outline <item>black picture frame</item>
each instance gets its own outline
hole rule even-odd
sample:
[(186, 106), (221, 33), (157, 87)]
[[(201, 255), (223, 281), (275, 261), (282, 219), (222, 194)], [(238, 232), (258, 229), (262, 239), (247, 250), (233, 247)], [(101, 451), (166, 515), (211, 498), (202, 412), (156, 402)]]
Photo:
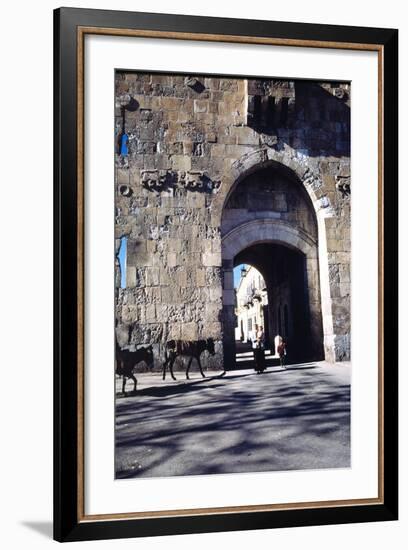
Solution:
[[(54, 538), (59, 541), (69, 541), (242, 530), (311, 525), (395, 520), (398, 516), (398, 423), (397, 400), (398, 391), (397, 352), (397, 277), (398, 219), (397, 212), (398, 90), (398, 31), (394, 29), (355, 27), (143, 13), (65, 8), (54, 11), (54, 323)], [(79, 494), (84, 480), (79, 477), (78, 427), (82, 421), (75, 406), (82, 381), (77, 368), (83, 342), (77, 312), (82, 290), (78, 285), (78, 266), (82, 263), (78, 237), (79, 228), (78, 207), (81, 195), (78, 185), (78, 164), (82, 162), (78, 150), (78, 104), (81, 100), (78, 90), (78, 31), (81, 27), (113, 29), (119, 35), (126, 29), (167, 33), (185, 33), (190, 36), (217, 35), (220, 42), (231, 36), (305, 42), (311, 45), (335, 43), (378, 46), (382, 56), (382, 140), (380, 144), (383, 180), (383, 205), (382, 274), (383, 312), (381, 330), (383, 343), (381, 351), (383, 363), (381, 422), (383, 438), (382, 472), (383, 494), (377, 502), (366, 504), (318, 506), (312, 504), (294, 509), (178, 515), (136, 518), (106, 519), (81, 519)]]

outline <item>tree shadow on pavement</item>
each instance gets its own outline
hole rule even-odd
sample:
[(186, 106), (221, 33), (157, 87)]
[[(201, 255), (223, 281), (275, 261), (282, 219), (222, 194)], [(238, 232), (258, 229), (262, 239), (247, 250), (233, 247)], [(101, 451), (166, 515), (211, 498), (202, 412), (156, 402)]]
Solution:
[(258, 376), (254, 373), (220, 379), (214, 378), (159, 388), (148, 388), (140, 391), (140, 399), (123, 400), (116, 405), (116, 478), (186, 475), (199, 475), (213, 473), (247, 472), (317, 468), (350, 467), (350, 385), (336, 383), (332, 378), (320, 372), (313, 372), (313, 367), (275, 372), (281, 376)]

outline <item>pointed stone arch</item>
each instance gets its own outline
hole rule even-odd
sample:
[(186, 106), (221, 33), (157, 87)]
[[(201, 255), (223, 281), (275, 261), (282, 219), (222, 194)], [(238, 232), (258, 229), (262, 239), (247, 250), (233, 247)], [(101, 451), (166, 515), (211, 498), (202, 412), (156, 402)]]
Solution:
[(220, 188), (214, 200), (213, 205), (214, 214), (220, 216), (221, 222), (222, 211), (224, 206), (237, 185), (245, 178), (254, 172), (263, 168), (272, 167), (281, 172), (289, 178), (298, 181), (302, 186), (308, 196), (315, 211), (318, 220), (333, 216), (334, 214), (330, 199), (324, 189), (323, 184), (317, 169), (313, 170), (310, 166), (310, 157), (306, 163), (301, 153), (291, 148), (283, 148), (279, 150), (269, 147), (264, 147), (257, 150), (249, 152), (232, 163), (228, 176), (224, 179)]
[[(318, 282), (313, 284), (313, 293), (319, 292), (319, 296), (313, 296), (314, 304), (320, 303), (313, 315), (322, 317), (324, 338), (325, 359), (332, 362), (336, 359), (329, 271), (325, 220), (335, 215), (329, 198), (324, 190), (319, 173), (310, 167), (310, 158), (305, 162), (300, 154), (289, 148), (278, 150), (271, 147), (264, 147), (244, 155), (233, 163), (228, 177), (223, 183), (213, 204), (213, 215), (217, 217), (221, 228), (224, 281), (223, 295), (224, 317), (231, 317), (231, 310), (234, 291), (232, 281), (233, 258), (230, 251), (240, 243), (243, 250), (245, 240), (247, 247), (252, 238), (254, 242), (260, 239), (271, 242), (280, 242), (287, 246), (292, 246), (305, 254), (309, 261), (308, 276), (312, 277), (312, 272), (317, 273)], [(292, 225), (276, 220), (257, 220), (238, 231), (239, 227), (230, 232), (224, 233), (222, 220), (224, 207), (238, 185), (251, 174), (269, 167), (276, 170), (290, 180), (300, 184), (315, 214), (318, 238), (312, 246), (310, 242), (311, 237)], [(228, 334), (231, 322), (231, 318), (224, 329)]]

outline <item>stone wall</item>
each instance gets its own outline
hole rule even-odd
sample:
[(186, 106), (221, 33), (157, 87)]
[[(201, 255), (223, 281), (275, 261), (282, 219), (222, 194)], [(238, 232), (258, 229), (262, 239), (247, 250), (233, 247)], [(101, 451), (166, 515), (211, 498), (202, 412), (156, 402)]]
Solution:
[[(163, 344), (170, 338), (192, 340), (211, 337), (216, 341), (215, 357), (203, 357), (203, 363), (209, 368), (222, 366), (224, 332), (231, 321), (222, 314), (232, 297), (230, 265), (223, 265), (221, 224), (224, 206), (240, 179), (266, 165), (280, 165), (290, 173), (309, 196), (315, 210), (319, 236), (319, 259), (324, 259), (327, 275), (325, 283), (321, 285), (326, 357), (331, 360), (349, 358), (350, 292), (349, 264), (350, 258), (350, 181), (349, 137), (350, 133), (349, 97), (350, 85), (344, 84), (233, 79), (116, 72), (116, 223), (116, 253), (122, 236), (127, 236), (126, 285), (120, 289), (120, 277), (116, 276), (116, 332), (119, 345), (130, 348), (152, 343), (158, 367), (163, 357)], [(119, 143), (124, 129), (128, 138), (128, 155), (120, 154)]]

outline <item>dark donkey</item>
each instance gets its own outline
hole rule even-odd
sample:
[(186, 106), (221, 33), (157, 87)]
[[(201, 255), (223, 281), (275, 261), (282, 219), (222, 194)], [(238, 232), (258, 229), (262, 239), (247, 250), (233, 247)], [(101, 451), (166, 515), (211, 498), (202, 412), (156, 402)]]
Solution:
[(140, 348), (135, 351), (126, 350), (122, 350), (116, 342), (116, 374), (123, 377), (122, 389), (122, 393), (125, 394), (125, 386), (128, 379), (132, 379), (134, 383), (134, 388), (133, 392), (136, 392), (137, 381), (133, 373), (135, 366), (143, 360), (149, 368), (152, 368), (154, 363), (153, 353), (153, 349), (151, 345), (144, 348)]
[(205, 340), (191, 341), (171, 340), (166, 343), (165, 350), (165, 361), (163, 365), (163, 381), (165, 378), (167, 364), (169, 368), (173, 380), (177, 380), (173, 372), (173, 367), (176, 357), (181, 356), (189, 356), (190, 358), (186, 370), (186, 378), (189, 379), (189, 372), (192, 361), (195, 357), (197, 361), (201, 375), (205, 379), (200, 360), (201, 355), (206, 349), (211, 355), (215, 354), (214, 342), (212, 338), (209, 338)]

